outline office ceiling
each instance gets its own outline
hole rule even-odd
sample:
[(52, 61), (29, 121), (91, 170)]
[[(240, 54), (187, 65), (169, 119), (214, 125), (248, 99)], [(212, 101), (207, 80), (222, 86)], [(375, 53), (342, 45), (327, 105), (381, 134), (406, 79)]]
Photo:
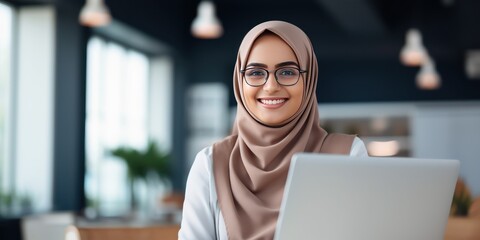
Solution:
[[(223, 22), (227, 25), (233, 22), (237, 25), (242, 23), (236, 23), (239, 14), (247, 15), (252, 14), (277, 17), (271, 13), (280, 12), (284, 15), (288, 15), (287, 20), (295, 22), (297, 19), (304, 22), (313, 21), (318, 21), (318, 19), (308, 19), (314, 16), (333, 23), (335, 29), (351, 36), (380, 36), (403, 33), (410, 27), (425, 27), (432, 35), (442, 37), (453, 38), (444, 32), (446, 28), (451, 28), (456, 39), (452, 40), (463, 46), (474, 47), (480, 45), (480, 29), (477, 25), (480, 21), (480, 1), (476, 0), (213, 0), (217, 7), (217, 12)], [(158, 0), (105, 0), (106, 4), (110, 7), (113, 17), (132, 25), (153, 35), (162, 36), (161, 29), (170, 31), (174, 34), (179, 34), (178, 38), (186, 38), (189, 33), (189, 25), (196, 14), (196, 8), (200, 0), (178, 0), (174, 1)], [(16, 4), (49, 3), (70, 6), (80, 9), (86, 0), (2, 0)], [(312, 14), (308, 15), (302, 14), (307, 11)]]
[[(217, 10), (221, 12), (223, 7), (234, 6), (240, 11), (250, 8), (264, 8), (264, 11), (271, 11), (277, 8), (284, 8), (290, 6), (305, 6), (305, 8), (310, 8), (317, 5), (319, 11), (328, 13), (334, 19), (343, 25), (347, 27), (358, 24), (366, 26), (369, 24), (374, 24), (373, 28), (379, 29), (383, 26), (394, 25), (400, 22), (422, 17), (420, 11), (442, 11), (446, 12), (453, 11), (461, 6), (463, 12), (469, 9), (479, 12), (480, 4), (475, 0), (213, 0), (217, 5)], [(178, 12), (180, 9), (172, 9), (179, 14), (195, 12), (195, 9), (200, 0), (182, 0), (174, 1), (158, 0), (154, 1), (150, 0), (105, 0), (106, 4), (110, 6), (129, 6), (133, 9), (137, 9), (137, 6), (159, 5), (158, 12), (162, 13), (170, 11), (169, 7), (174, 6), (181, 6), (184, 12)], [(53, 3), (80, 6), (87, 0), (1, 0), (17, 4)], [(368, 18), (358, 19), (358, 16), (363, 16)], [(358, 20), (356, 24), (352, 22)]]
[[(224, 81), (231, 78), (231, 61), (235, 56), (239, 43), (246, 32), (253, 26), (265, 20), (279, 19), (291, 22), (301, 27), (311, 38), (319, 61), (322, 66), (322, 80), (319, 84), (319, 101), (383, 101), (471, 99), (479, 99), (478, 82), (466, 78), (464, 71), (465, 56), (468, 50), (480, 49), (480, 0), (213, 0), (217, 7), (217, 13), (225, 28), (225, 32), (221, 39), (207, 41), (194, 38), (190, 33), (190, 26), (196, 15), (196, 9), (200, 0), (105, 0), (115, 19), (151, 36), (180, 52), (186, 67), (193, 68), (192, 72), (200, 72), (212, 66), (222, 69), (217, 75), (203, 78), (189, 75), (185, 77), (191, 82)], [(443, 87), (437, 92), (419, 92), (414, 83), (414, 79), (418, 69), (403, 67), (398, 60), (399, 52), (405, 42), (405, 32), (412, 27), (419, 28), (422, 32), (424, 42), (430, 55), (434, 58), (443, 79)], [(65, 8), (70, 8), (70, 20), (74, 21), (85, 0), (0, 0), (16, 4), (54, 3)]]

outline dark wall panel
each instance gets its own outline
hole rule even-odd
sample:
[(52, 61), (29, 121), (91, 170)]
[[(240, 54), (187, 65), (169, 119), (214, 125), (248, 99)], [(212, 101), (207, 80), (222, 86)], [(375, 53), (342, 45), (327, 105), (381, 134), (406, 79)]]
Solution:
[(84, 144), (85, 124), (85, 83), (86, 65), (85, 61), (86, 57), (86, 36), (85, 29), (78, 24), (78, 12), (73, 8), (63, 6), (57, 8), (56, 12), (57, 16), (56, 22), (57, 26), (56, 37), (55, 83), (54, 146), (53, 205), (54, 210), (81, 210), (85, 205), (84, 188), (85, 158)]

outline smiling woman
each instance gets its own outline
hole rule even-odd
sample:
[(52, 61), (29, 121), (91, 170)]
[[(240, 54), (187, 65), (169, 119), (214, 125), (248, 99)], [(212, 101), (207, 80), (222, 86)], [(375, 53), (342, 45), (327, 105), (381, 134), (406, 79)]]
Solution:
[(279, 21), (270, 21), (259, 24), (247, 33), (240, 46), (234, 71), (233, 83), (235, 96), (237, 103), (237, 114), (231, 135), (198, 153), (190, 171), (187, 183), (181, 228), (179, 235), (179, 239), (272, 239), (275, 229), (286, 179), (292, 155), (298, 152), (315, 152), (362, 156), (367, 155), (365, 147), (361, 140), (352, 135), (330, 134), (321, 128), (317, 106), (316, 91), (318, 63), (310, 41), (302, 30), (290, 23)]

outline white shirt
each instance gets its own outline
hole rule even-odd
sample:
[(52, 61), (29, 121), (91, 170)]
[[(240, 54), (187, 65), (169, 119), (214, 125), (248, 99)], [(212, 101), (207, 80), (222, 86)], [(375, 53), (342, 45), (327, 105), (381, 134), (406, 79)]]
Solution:
[[(181, 226), (179, 233), (179, 240), (207, 240), (211, 239), (226, 240), (228, 239), (224, 220), (219, 207), (213, 174), (212, 146), (202, 149), (199, 153), (198, 153), (192, 166), (187, 181)], [(355, 137), (349, 156), (368, 156), (364, 143), (357, 137)]]

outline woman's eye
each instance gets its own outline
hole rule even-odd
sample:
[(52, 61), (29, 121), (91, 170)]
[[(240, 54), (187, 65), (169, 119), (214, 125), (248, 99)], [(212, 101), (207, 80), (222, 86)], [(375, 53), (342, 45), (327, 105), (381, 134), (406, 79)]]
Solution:
[(247, 76), (263, 76), (266, 74), (262, 71), (258, 70), (252, 70), (247, 72)]
[(281, 74), (279, 75), (288, 76), (296, 75), (295, 72), (296, 71), (290, 70), (283, 70), (279, 73)]

